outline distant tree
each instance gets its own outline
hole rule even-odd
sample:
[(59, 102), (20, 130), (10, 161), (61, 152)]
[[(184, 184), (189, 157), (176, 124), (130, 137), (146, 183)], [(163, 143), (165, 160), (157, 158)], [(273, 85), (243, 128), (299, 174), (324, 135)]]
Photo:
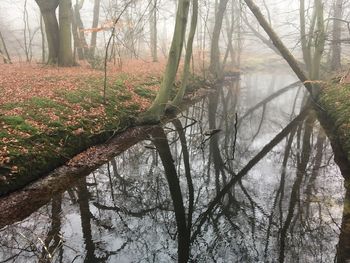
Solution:
[(323, 52), (324, 51), (325, 41), (324, 16), (323, 18), (323, 4), (321, 0), (314, 0), (314, 5), (311, 20), (308, 31), (306, 29), (306, 21), (305, 4), (305, 0), (300, 0), (300, 33), (303, 57), (308, 73), (310, 79), (315, 80), (319, 79), (320, 75), (320, 65)]
[(11, 63), (11, 59), (9, 54), (8, 51), (5, 41), (1, 32), (0, 30), (0, 55), (2, 58), (5, 64)]
[(343, 13), (343, 0), (335, 0), (334, 5), (334, 16), (332, 33), (331, 54), (332, 54), (331, 61), (331, 69), (333, 70), (337, 70), (341, 68), (341, 21)]
[[(93, 19), (92, 28), (96, 28), (98, 27), (100, 11), (100, 4), (101, 0), (94, 0)], [(97, 42), (97, 32), (96, 30), (92, 32), (90, 45), (89, 56), (90, 59), (94, 57), (95, 53), (96, 46)]]
[(221, 70), (220, 54), (219, 43), (220, 37), (223, 21), (225, 11), (227, 6), (228, 0), (220, 0), (220, 1), (217, 6), (215, 16), (215, 20), (212, 38), (210, 57), (210, 64), (209, 69), (213, 76), (216, 78), (220, 76)]
[(157, 46), (157, 5), (157, 0), (151, 0), (152, 2), (151, 6), (150, 19), (150, 37), (151, 53), (153, 62), (157, 62), (158, 61)]
[(281, 55), (286, 61), (297, 76), (299, 80), (303, 82), (305, 87), (311, 95), (315, 98), (318, 94), (318, 90), (315, 90), (315, 88), (310, 81), (307, 75), (299, 65), (298, 62), (284, 44), (265, 18), (261, 12), (259, 8), (254, 2), (253, 0), (243, 0), (247, 5), (261, 26), (265, 31), (270, 38), (274, 45), (280, 53)]
[(74, 41), (74, 52), (77, 52), (78, 56), (78, 59), (81, 60), (85, 59), (88, 55), (89, 51), (86, 40), (84, 31), (84, 27), (83, 22), (80, 15), (80, 10), (82, 9), (84, 2), (84, 0), (76, 0), (76, 3), (73, 8), (72, 25), (72, 30)]

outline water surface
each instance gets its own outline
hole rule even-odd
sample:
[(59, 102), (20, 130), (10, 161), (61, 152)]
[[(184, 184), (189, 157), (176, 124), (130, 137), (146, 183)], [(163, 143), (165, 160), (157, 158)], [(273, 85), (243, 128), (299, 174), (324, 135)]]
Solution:
[[(312, 112), (299, 116), (303, 102), (304, 92), (295, 82), (295, 78), (287, 72), (279, 72), (272, 74), (262, 72), (242, 76), (241, 80), (229, 81), (216, 93), (194, 105), (171, 122), (151, 130), (146, 141), (142, 141), (115, 158), (59, 195), (54, 196), (51, 201), (23, 220), (0, 229), (0, 262), (168, 262), (185, 261), (188, 256), (190, 262), (342, 262), (350, 258), (350, 210), (349, 205), (350, 195), (339, 169), (334, 162), (330, 143)], [(281, 95), (273, 95), (290, 85)]]

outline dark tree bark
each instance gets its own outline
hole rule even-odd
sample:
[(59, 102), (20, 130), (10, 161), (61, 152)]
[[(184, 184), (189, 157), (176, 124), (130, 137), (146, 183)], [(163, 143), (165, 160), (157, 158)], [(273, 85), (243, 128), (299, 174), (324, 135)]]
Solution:
[(78, 200), (80, 212), (81, 220), (81, 224), (84, 241), (85, 244), (86, 254), (84, 261), (85, 262), (97, 262), (100, 260), (95, 256), (95, 251), (96, 247), (92, 237), (91, 220), (92, 215), (91, 214), (89, 204), (89, 193), (86, 182), (86, 178), (82, 178), (77, 186)]
[(190, 252), (190, 234), (187, 225), (185, 213), (185, 207), (184, 207), (180, 184), (177, 174), (172, 155), (171, 154), (169, 146), (168, 141), (164, 132), (163, 128), (159, 127), (152, 132), (153, 142), (158, 152), (165, 170), (165, 174), (168, 184), (174, 208), (178, 235), (178, 263), (184, 263), (188, 261)]

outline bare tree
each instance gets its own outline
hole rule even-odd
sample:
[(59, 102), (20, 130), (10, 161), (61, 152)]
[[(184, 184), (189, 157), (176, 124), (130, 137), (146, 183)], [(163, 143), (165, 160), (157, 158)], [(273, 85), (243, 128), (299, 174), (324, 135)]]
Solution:
[(158, 61), (157, 46), (158, 41), (157, 40), (157, 16), (157, 7), (158, 1), (156, 0), (151, 0), (152, 2), (151, 8), (150, 23), (150, 37), (151, 53), (153, 61), (153, 62), (157, 62)]
[[(94, 3), (93, 16), (93, 20), (92, 27), (93, 29), (98, 27), (100, 12), (100, 4), (101, 0), (95, 0)], [(90, 48), (89, 53), (89, 57), (92, 58), (94, 57), (95, 53), (96, 46), (97, 42), (97, 31), (93, 31), (91, 37)]]
[(341, 68), (341, 21), (343, 13), (343, 0), (335, 0), (334, 7), (334, 18), (333, 23), (332, 38), (331, 51), (332, 55), (331, 60), (331, 69), (333, 70), (337, 70)]
[(5, 64), (11, 63), (11, 61), (6, 44), (2, 34), (0, 30), (0, 55), (2, 58)]

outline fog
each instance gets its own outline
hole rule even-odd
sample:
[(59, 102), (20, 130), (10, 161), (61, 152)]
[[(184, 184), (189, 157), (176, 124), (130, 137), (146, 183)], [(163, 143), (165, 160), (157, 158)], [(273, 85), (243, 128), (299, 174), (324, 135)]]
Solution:
[[(10, 53), (16, 60), (25, 61), (25, 49), (30, 47), (34, 61), (39, 61), (42, 50), (40, 23), (41, 14), (38, 6), (34, 0), (1, 0), (0, 5), (0, 30), (4, 37)], [(275, 30), (290, 49), (299, 57), (301, 57), (299, 15), (299, 1), (293, 0), (286, 1), (258, 0), (257, 2)], [(122, 17), (120, 24), (125, 19), (133, 22), (133, 31), (137, 31), (139, 48), (143, 57), (147, 57), (150, 43), (150, 33), (149, 22), (151, 9), (149, 1), (135, 0), (128, 10)], [(176, 8), (175, 1), (171, 0), (162, 0), (158, 2), (157, 11), (158, 49), (162, 55), (166, 57), (174, 27), (174, 20)], [(214, 0), (200, 1), (200, 16), (197, 33), (197, 41), (193, 44), (199, 49), (198, 39), (204, 37), (210, 42), (210, 35), (213, 28)], [(259, 53), (271, 55), (271, 50), (263, 44), (242, 20), (240, 38), (243, 54)], [(126, 1), (118, 1), (102, 0), (99, 24), (100, 26), (118, 15)], [(92, 0), (85, 0), (80, 13), (85, 29), (85, 37), (89, 40), (91, 33), (87, 30), (92, 28), (93, 7), (94, 3)], [(265, 34), (245, 5), (241, 2), (239, 15), (247, 18), (250, 25), (267, 38)], [(324, 1), (324, 15), (327, 30), (331, 30), (332, 20), (327, 19), (333, 17), (333, 0)], [(106, 40), (110, 34), (110, 28), (98, 32), (98, 50), (102, 55), (106, 44)], [(349, 15), (349, 1), (343, 1), (343, 18), (346, 22)], [(307, 1), (306, 5), (307, 16), (306, 23), (310, 23), (313, 3)], [(342, 23), (342, 38), (347, 39), (349, 34), (346, 23)], [(349, 53), (346, 40), (343, 45), (345, 55)], [(331, 39), (330, 35), (327, 35), (327, 46), (329, 46)], [(128, 29), (118, 29), (125, 33)], [(209, 44), (207, 44), (207, 51), (209, 51)], [(121, 42), (126, 40), (120, 37)], [(72, 1), (73, 6), (77, 3)], [(235, 14), (236, 19), (238, 14)]]

